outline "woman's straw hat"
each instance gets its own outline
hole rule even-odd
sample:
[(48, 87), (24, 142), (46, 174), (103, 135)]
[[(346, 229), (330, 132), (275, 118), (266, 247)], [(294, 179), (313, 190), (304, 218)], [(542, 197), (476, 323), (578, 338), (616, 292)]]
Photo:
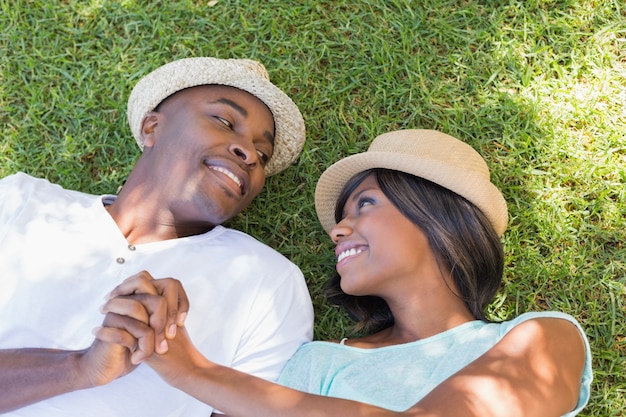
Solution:
[(315, 204), (318, 217), (324, 229), (328, 232), (335, 226), (335, 206), (340, 193), (347, 182), (356, 174), (372, 168), (383, 168), (405, 172), (431, 181), (456, 193), (476, 205), (488, 218), (499, 236), (503, 235), (508, 220), (507, 205), (500, 191), (490, 181), (490, 174), (486, 162), (472, 147), (449, 135), (434, 130), (401, 130), (380, 135), (374, 139), (367, 151), (347, 157), (331, 165), (321, 176), (317, 184), (315, 194)]
[(164, 99), (181, 90), (194, 86), (215, 84), (236, 87), (255, 96), (268, 106), (274, 117), (275, 125), (275, 135), (274, 152), (264, 169), (267, 176), (280, 172), (294, 162), (303, 147), (305, 136), (305, 127), (303, 118), (298, 108), (289, 97), (269, 81), (269, 76), (264, 66), (259, 62), (247, 59), (221, 59), (209, 57), (197, 57), (177, 60), (162, 66), (145, 76), (136, 85), (129, 96), (127, 113), (132, 133), (141, 149), (143, 145), (140, 133), (142, 120), (147, 113), (155, 109)]

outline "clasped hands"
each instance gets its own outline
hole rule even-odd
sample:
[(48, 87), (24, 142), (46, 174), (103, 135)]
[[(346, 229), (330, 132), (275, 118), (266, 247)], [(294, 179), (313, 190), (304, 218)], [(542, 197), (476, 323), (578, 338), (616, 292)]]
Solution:
[(145, 270), (128, 278), (110, 292), (101, 310), (105, 316), (101, 327), (94, 329), (95, 342), (81, 354), (81, 366), (91, 386), (103, 385), (130, 372), (140, 363), (151, 357), (154, 353), (163, 354), (170, 350), (170, 343), (178, 333), (186, 333), (183, 327), (189, 308), (188, 298), (180, 282), (172, 278), (155, 279)]

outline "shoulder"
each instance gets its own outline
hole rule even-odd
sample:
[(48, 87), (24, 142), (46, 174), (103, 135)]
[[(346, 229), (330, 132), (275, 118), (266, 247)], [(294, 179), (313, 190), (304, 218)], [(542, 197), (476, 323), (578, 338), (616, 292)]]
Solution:
[(17, 173), (10, 175), (0, 179), (0, 185), (5, 188), (22, 185), (34, 184), (38, 182), (41, 183), (45, 183), (49, 181), (33, 177), (25, 173), (21, 172), (17, 172)]
[(22, 173), (18, 173), (5, 178), (0, 181), (0, 218), (2, 223), (10, 223), (17, 225), (36, 220), (40, 221), (45, 219), (46, 224), (55, 224), (60, 225), (64, 223), (79, 224), (83, 222), (93, 225), (102, 210), (102, 200), (100, 196), (92, 195), (78, 191), (65, 189), (44, 179), (35, 178)]
[(51, 183), (47, 180), (33, 177), (24, 173), (20, 172), (0, 179), (0, 198), (3, 202), (2, 207), (2, 212), (8, 215), (21, 211), (28, 204), (48, 207), (52, 206), (52, 202), (69, 199), (70, 200), (74, 199), (70, 194), (81, 194), (76, 192), (66, 190), (58, 185)]
[(584, 332), (578, 321), (568, 314), (553, 312), (543, 313), (526, 313), (508, 322), (503, 323), (506, 333), (488, 354), (497, 355), (507, 360), (510, 365), (517, 364), (528, 372), (533, 372), (535, 384), (540, 384), (545, 379), (551, 379), (558, 380), (563, 392), (567, 392), (572, 399), (577, 399), (575, 411), (582, 409), (589, 399), (590, 386), (593, 378), (591, 363), (590, 345)]
[(345, 350), (345, 345), (343, 345), (334, 341), (311, 341), (301, 345), (293, 356), (294, 361), (305, 361), (318, 356), (325, 358), (330, 356), (334, 352)]
[[(277, 296), (281, 294), (290, 294), (295, 291), (308, 293), (303, 273), (297, 265), (276, 250), (243, 232), (221, 226), (219, 226), (199, 239), (206, 241), (200, 244), (211, 248), (212, 254), (231, 266), (230, 275), (239, 277), (240, 284), (245, 282), (254, 287), (261, 286), (267, 289), (272, 288), (276, 291), (267, 294)], [(283, 304), (289, 304), (283, 299)]]
[(565, 349), (575, 349), (579, 354), (575, 356), (584, 358), (584, 352), (589, 349), (587, 338), (582, 328), (576, 319), (568, 314), (557, 312), (536, 312), (523, 314), (512, 320), (501, 323), (502, 339), (500, 343), (509, 344), (518, 348), (532, 349), (549, 348), (560, 350)]
[(235, 251), (246, 257), (246, 262), (256, 263), (255, 262), (266, 264), (269, 263), (276, 264), (281, 267), (297, 267), (289, 259), (274, 249), (263, 243), (252, 236), (241, 231), (221, 226), (220, 228), (221, 232), (219, 238), (221, 243)]
[(294, 375), (299, 375), (305, 370), (311, 371), (311, 369), (319, 370), (323, 369), (327, 370), (331, 368), (331, 363), (341, 362), (343, 357), (343, 352), (348, 352), (345, 346), (333, 342), (319, 341), (311, 341), (301, 345), (288, 361), (280, 377), (286, 379)]
[(540, 312), (536, 312), (524, 313), (513, 319), (500, 323), (502, 333), (507, 333), (521, 325), (527, 322), (530, 322), (535, 324), (546, 323), (568, 323), (571, 325), (584, 335), (584, 332), (579, 322), (572, 316), (566, 313), (562, 313), (557, 311), (542, 311)]
[[(577, 342), (588, 350), (588, 342), (585, 333), (580, 324), (574, 317), (565, 313), (548, 311), (546, 312), (535, 312), (525, 313), (511, 320), (501, 323), (501, 333), (504, 339), (512, 334), (511, 338), (521, 335), (527, 338), (528, 341), (548, 339), (555, 339), (555, 341), (573, 342)], [(530, 335), (534, 337), (529, 339)]]
[(0, 180), (0, 190), (4, 193), (13, 193), (31, 196), (35, 194), (56, 195), (67, 195), (73, 198), (77, 198), (77, 196), (87, 196), (94, 197), (87, 194), (77, 191), (65, 189), (59, 185), (51, 183), (46, 179), (33, 177), (22, 172), (18, 172), (9, 176), (5, 177)]
[(578, 342), (578, 345), (583, 345), (584, 333), (575, 319), (569, 315), (539, 314), (526, 314), (504, 324), (506, 334), (502, 339), (513, 338), (523, 338), (517, 342), (525, 341), (527, 343), (552, 340), (556, 343), (566, 345), (572, 342)]

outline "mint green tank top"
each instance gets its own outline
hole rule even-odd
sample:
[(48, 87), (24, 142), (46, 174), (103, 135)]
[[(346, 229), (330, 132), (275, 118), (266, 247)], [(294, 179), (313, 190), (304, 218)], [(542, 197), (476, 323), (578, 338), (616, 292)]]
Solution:
[(591, 356), (589, 343), (581, 326), (572, 316), (557, 312), (524, 313), (513, 320), (499, 323), (488, 323), (480, 321), (472, 321), (426, 339), (404, 344), (372, 349), (363, 349), (330, 342), (314, 341), (301, 346), (284, 368), (279, 379), (279, 384), (310, 393), (347, 399), (371, 404), (395, 411), (402, 411), (411, 407), (443, 381), (489, 350), (513, 328), (526, 320), (545, 317), (565, 319), (574, 324), (579, 330), (584, 339), (586, 354), (584, 373), (581, 383), (578, 404), (567, 416), (573, 416), (582, 410), (589, 400), (592, 379)]

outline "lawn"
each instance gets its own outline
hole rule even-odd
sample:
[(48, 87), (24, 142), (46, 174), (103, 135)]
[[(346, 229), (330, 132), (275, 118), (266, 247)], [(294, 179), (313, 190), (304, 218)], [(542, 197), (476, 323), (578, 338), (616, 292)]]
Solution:
[(265, 190), (254, 205), (229, 225), (242, 229), (281, 251), (301, 267), (311, 290), (316, 310), (316, 338), (339, 338), (350, 333), (350, 321), (324, 301), (321, 291), (334, 266), (331, 244), (316, 220), (313, 205), (314, 184), (324, 168), (339, 158), (363, 150), (376, 135), (398, 128), (425, 128), (441, 130), (472, 144), (491, 166), (493, 181), (501, 188), (510, 207), (510, 224), (503, 238), (507, 261), (504, 287), (490, 309), (492, 317), (505, 320), (525, 311), (560, 310), (574, 315), (585, 327), (593, 350), (595, 378), (585, 416), (624, 416), (626, 401), (626, 6), (619, 0), (431, 1), (388, 0), (254, 1), (0, 0), (0, 178), (20, 170), (87, 193), (116, 193), (139, 153), (126, 122), (126, 100), (137, 79), (172, 59), (194, 56), (244, 57), (262, 60), (275, 83), (289, 93), (304, 114), (308, 136), (304, 151), (295, 166), (268, 180)]

